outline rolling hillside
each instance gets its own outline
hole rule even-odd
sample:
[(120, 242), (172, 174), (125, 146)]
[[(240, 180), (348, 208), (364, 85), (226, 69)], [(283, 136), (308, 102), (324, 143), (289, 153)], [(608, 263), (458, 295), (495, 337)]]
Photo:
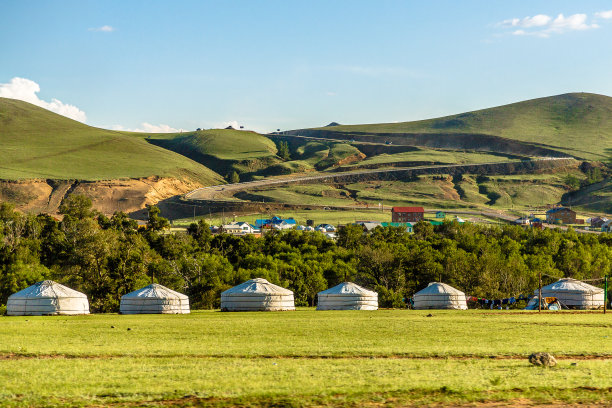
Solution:
[(275, 143), (268, 138), (255, 132), (226, 129), (213, 129), (177, 134), (161, 134), (151, 135), (147, 140), (151, 143), (185, 156), (205, 165), (217, 172), (224, 175), (233, 170), (243, 173), (253, 172), (280, 162), (280, 158), (276, 157), (277, 149)]
[(379, 136), (378, 140), (388, 140), (395, 143), (447, 148), (464, 148), (472, 150), (484, 150), (520, 154), (546, 155), (552, 155), (556, 152), (584, 159), (602, 161), (608, 157), (606, 150), (612, 148), (612, 98), (607, 96), (587, 93), (571, 93), (520, 102), (502, 106), (433, 119), (410, 122), (354, 125), (327, 126), (319, 128), (282, 132), (286, 134), (300, 134), (320, 137), (365, 140), (375, 140), (371, 136)]
[(149, 177), (153, 176), (164, 177), (186, 178), (205, 185), (222, 182), (221, 177), (206, 167), (183, 156), (148, 143), (145, 139), (146, 135), (112, 131), (91, 127), (22, 101), (0, 98), (0, 179), (7, 180), (42, 179), (90, 181)]

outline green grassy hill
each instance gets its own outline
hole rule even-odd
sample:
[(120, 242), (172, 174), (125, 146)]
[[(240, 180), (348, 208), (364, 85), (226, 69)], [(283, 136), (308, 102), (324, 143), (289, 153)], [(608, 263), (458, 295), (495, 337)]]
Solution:
[(216, 184), (223, 181), (220, 176), (204, 166), (176, 153), (151, 144), (146, 141), (147, 135), (113, 131), (91, 127), (22, 101), (0, 98), (0, 179), (9, 180), (42, 178), (52, 179), (105, 180), (111, 179), (147, 177), (151, 176), (186, 177), (204, 184)]
[(612, 148), (612, 98), (607, 96), (587, 93), (572, 93), (535, 99), (492, 108), (432, 119), (410, 122), (355, 125), (345, 125), (312, 129), (316, 131), (327, 132), (321, 136), (332, 138), (334, 134), (338, 135), (355, 133), (372, 135), (381, 134), (424, 134), (432, 137), (444, 135), (489, 135), (549, 148), (581, 158), (601, 161), (607, 157), (606, 149)]
[(148, 139), (151, 143), (186, 156), (224, 175), (228, 172), (234, 170), (240, 173), (250, 173), (280, 162), (280, 159), (276, 156), (277, 150), (275, 143), (268, 138), (255, 132), (226, 129), (213, 129), (179, 134), (159, 134), (153, 135)]

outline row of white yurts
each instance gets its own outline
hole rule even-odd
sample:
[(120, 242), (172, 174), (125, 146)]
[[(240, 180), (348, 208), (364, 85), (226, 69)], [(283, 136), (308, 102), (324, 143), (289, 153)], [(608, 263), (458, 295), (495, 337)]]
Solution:
[[(280, 311), (295, 310), (294, 296), (292, 291), (273, 284), (262, 278), (256, 278), (243, 283), (226, 291), (221, 294), (221, 311)], [(376, 310), (378, 306), (378, 294), (350, 282), (345, 282), (318, 293), (318, 303), (317, 310)]]
[[(10, 296), (7, 303), (7, 315), (66, 315), (89, 314), (89, 303), (86, 295), (53, 281), (46, 279)], [(243, 283), (226, 291), (221, 294), (221, 309), (225, 311), (274, 311), (295, 310), (293, 291), (289, 290), (273, 284), (264, 279), (256, 278)], [(182, 314), (190, 312), (188, 296), (182, 294), (158, 284), (152, 284), (121, 297), (120, 314)], [(319, 293), (319, 310), (376, 310), (378, 306), (378, 295), (353, 283), (346, 282)]]
[[(10, 296), (7, 303), (7, 315), (69, 315), (90, 313), (87, 295), (46, 279)], [(295, 310), (293, 291), (289, 290), (273, 284), (262, 278), (252, 279), (221, 293), (221, 311), (276, 311)], [(182, 294), (158, 284), (152, 284), (121, 297), (120, 314), (184, 314), (190, 312), (188, 296)], [(378, 310), (378, 294), (351, 282), (345, 282), (319, 293), (317, 310)], [(573, 308), (586, 309), (601, 308), (604, 303), (603, 289), (569, 278), (565, 278), (542, 288), (542, 297), (556, 297), (562, 304)], [(433, 282), (413, 296), (414, 308), (418, 310), (429, 309), (467, 309), (465, 293), (444, 283)]]
[[(574, 309), (594, 309), (603, 308), (605, 302), (604, 289), (596, 287), (581, 281), (570, 278), (562, 278), (552, 284), (542, 287), (542, 297), (552, 297), (557, 298), (562, 305)], [(429, 284), (426, 288), (416, 293), (413, 298), (415, 309), (458, 309), (463, 310), (467, 309), (466, 297), (464, 293), (446, 284), (438, 282), (434, 282)], [(538, 296), (540, 290), (534, 290), (534, 296)], [(537, 299), (533, 300), (537, 304)]]
[[(46, 280), (37, 283), (10, 296), (7, 302), (7, 315), (17, 316), (22, 315), (74, 315), (89, 314), (89, 303), (86, 295), (82, 293), (50, 280)], [(163, 313), (181, 314), (190, 312), (188, 297), (158, 284), (152, 284), (121, 297), (120, 311), (123, 314), (140, 314)]]

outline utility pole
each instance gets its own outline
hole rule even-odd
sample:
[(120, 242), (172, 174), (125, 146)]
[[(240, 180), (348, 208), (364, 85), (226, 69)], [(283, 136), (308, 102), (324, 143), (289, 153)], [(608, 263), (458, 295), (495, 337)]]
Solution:
[(605, 282), (604, 299), (604, 309), (603, 313), (606, 314), (607, 305), (607, 301), (608, 283), (608, 275), (606, 275), (605, 278)]
[(541, 308), (542, 292), (542, 285), (541, 270), (539, 273), (539, 285), (538, 304), (538, 311), (541, 312)]

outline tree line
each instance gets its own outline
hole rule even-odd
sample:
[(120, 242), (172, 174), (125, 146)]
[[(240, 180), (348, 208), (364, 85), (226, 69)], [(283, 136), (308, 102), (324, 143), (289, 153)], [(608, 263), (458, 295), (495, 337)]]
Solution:
[(297, 305), (315, 305), (317, 292), (345, 281), (352, 281), (379, 292), (380, 307), (406, 307), (406, 300), (433, 281), (442, 281), (460, 289), (469, 295), (494, 299), (532, 293), (538, 285), (538, 274), (543, 274), (545, 284), (554, 281), (554, 277), (572, 277), (578, 279), (602, 278), (611, 272), (612, 254), (612, 234), (578, 234), (574, 231), (524, 229), (519, 226), (486, 226), (468, 223), (447, 222), (437, 227), (423, 221), (415, 225), (413, 235), (398, 227), (379, 227), (367, 235), (359, 225), (349, 225), (339, 230), (337, 240), (333, 241), (318, 232), (293, 231), (271, 231), (261, 238), (251, 236), (213, 235), (204, 220), (191, 224), (185, 233), (167, 233), (168, 222), (154, 205), (150, 207), (146, 228), (139, 229), (136, 222), (120, 211), (109, 218), (93, 210), (89, 198), (73, 194), (61, 205), (60, 212), (63, 216), (61, 222), (46, 214), (35, 215), (19, 213), (6, 203), (0, 203), (0, 307), (6, 304), (8, 296), (40, 280), (52, 279), (87, 294), (92, 312), (118, 312), (121, 296), (154, 281), (188, 295), (193, 309), (219, 308), (221, 292), (250, 278), (261, 277), (293, 291)]

